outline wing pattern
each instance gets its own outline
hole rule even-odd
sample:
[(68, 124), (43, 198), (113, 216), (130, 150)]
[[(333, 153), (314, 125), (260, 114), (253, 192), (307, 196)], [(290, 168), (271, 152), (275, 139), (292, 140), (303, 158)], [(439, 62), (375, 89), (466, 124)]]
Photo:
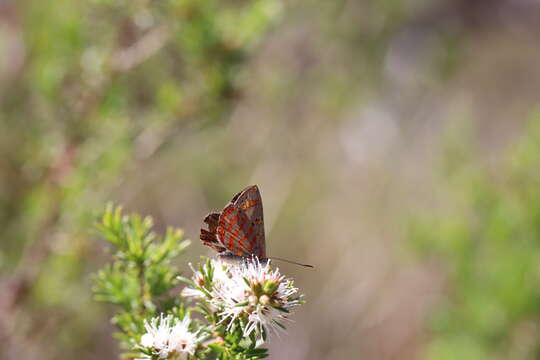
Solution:
[(229, 204), (225, 207), (221, 213), (214, 213), (210, 214), (205, 218), (204, 222), (208, 224), (208, 230), (202, 229), (200, 237), (204, 245), (211, 247), (220, 253), (227, 251), (236, 256), (247, 256), (254, 255), (260, 258), (265, 258), (266, 254), (263, 213), (262, 201), (258, 187), (256, 185), (252, 185), (235, 195)]

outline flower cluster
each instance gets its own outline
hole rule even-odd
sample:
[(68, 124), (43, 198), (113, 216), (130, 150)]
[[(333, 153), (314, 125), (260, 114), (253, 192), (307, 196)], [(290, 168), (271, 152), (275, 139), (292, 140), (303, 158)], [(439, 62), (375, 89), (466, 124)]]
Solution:
[(269, 261), (263, 263), (257, 258), (247, 259), (236, 265), (225, 264), (215, 260), (208, 263), (206, 267), (201, 267), (198, 271), (194, 271), (193, 280), (193, 287), (184, 289), (183, 296), (198, 297), (209, 304), (209, 308), (217, 314), (220, 323), (227, 323), (227, 330), (238, 324), (243, 330), (243, 335), (247, 337), (254, 333), (260, 338), (265, 336), (267, 332), (279, 329), (284, 329), (283, 321), (287, 319), (290, 309), (302, 303), (302, 298), (291, 280), (280, 274), (279, 269), (272, 270)]
[(188, 355), (194, 355), (196, 349), (201, 339), (198, 335), (198, 332), (190, 332), (190, 326), (191, 320), (187, 316), (179, 322), (171, 315), (164, 316), (162, 313), (161, 316), (152, 319), (151, 322), (145, 321), (145, 327), (147, 331), (141, 338), (140, 345), (152, 351), (156, 355), (163, 359), (177, 358), (182, 360), (186, 359)]
[[(271, 269), (269, 261), (263, 263), (257, 258), (243, 260), (238, 264), (229, 264), (216, 260), (210, 260), (196, 270), (192, 266), (193, 274), (191, 280), (183, 279), (191, 285), (183, 289), (182, 295), (199, 304), (198, 312), (202, 313), (211, 325), (194, 324), (188, 315), (181, 320), (171, 315), (162, 315), (145, 322), (146, 333), (141, 336), (139, 347), (151, 358), (183, 360), (195, 355), (198, 349), (210, 344), (215, 347), (224, 343), (227, 335), (236, 332), (241, 343), (249, 339), (256, 341), (250, 346), (251, 349), (263, 343), (268, 332), (284, 329), (283, 321), (287, 319), (290, 309), (302, 303), (302, 297), (291, 280), (280, 274), (279, 269)], [(191, 330), (199, 325), (198, 330)], [(203, 343), (208, 338), (212, 339)]]

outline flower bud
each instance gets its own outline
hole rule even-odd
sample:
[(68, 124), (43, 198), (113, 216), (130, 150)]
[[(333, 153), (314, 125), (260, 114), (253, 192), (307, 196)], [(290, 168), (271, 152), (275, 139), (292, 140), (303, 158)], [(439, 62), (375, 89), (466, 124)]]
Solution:
[(272, 295), (277, 289), (279, 285), (279, 283), (269, 280), (264, 283), (263, 289), (263, 293), (268, 295)]
[(253, 292), (258, 295), (262, 293), (263, 291), (261, 284), (258, 282), (256, 281), (251, 284), (251, 285)]
[(271, 299), (270, 298), (268, 295), (263, 295), (259, 298), (259, 302), (263, 305), (265, 305), (269, 304)]
[(196, 283), (200, 286), (204, 286), (205, 284), (205, 282), (203, 278), (202, 277), (198, 277), (197, 279), (196, 277)]
[(257, 296), (253, 295), (252, 295), (248, 297), (248, 300), (249, 304), (253, 306), (257, 304), (258, 300)]

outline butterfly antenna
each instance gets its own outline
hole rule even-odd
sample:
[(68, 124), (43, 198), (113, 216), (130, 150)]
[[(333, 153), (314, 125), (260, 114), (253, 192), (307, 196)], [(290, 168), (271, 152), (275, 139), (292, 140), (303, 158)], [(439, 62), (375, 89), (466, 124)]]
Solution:
[(297, 262), (285, 259), (276, 257), (269, 257), (268, 259), (276, 260), (281, 261), (288, 263), (297, 265), (305, 267), (314, 268), (314, 266), (312, 265), (299, 263)]

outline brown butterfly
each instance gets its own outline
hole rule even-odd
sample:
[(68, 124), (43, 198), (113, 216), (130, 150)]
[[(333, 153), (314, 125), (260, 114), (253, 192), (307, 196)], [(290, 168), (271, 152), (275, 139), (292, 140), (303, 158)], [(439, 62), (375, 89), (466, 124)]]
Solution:
[[(242, 260), (249, 257), (257, 257), (260, 261), (267, 262), (264, 226), (262, 199), (257, 185), (252, 185), (235, 195), (220, 213), (217, 212), (211, 213), (205, 217), (204, 221), (208, 226), (208, 230), (201, 229), (200, 238), (204, 245), (212, 248), (218, 252), (220, 257), (229, 260)], [(312, 266), (298, 263), (283, 259), (274, 258), (274, 259), (293, 263), (299, 265), (310, 267)]]

